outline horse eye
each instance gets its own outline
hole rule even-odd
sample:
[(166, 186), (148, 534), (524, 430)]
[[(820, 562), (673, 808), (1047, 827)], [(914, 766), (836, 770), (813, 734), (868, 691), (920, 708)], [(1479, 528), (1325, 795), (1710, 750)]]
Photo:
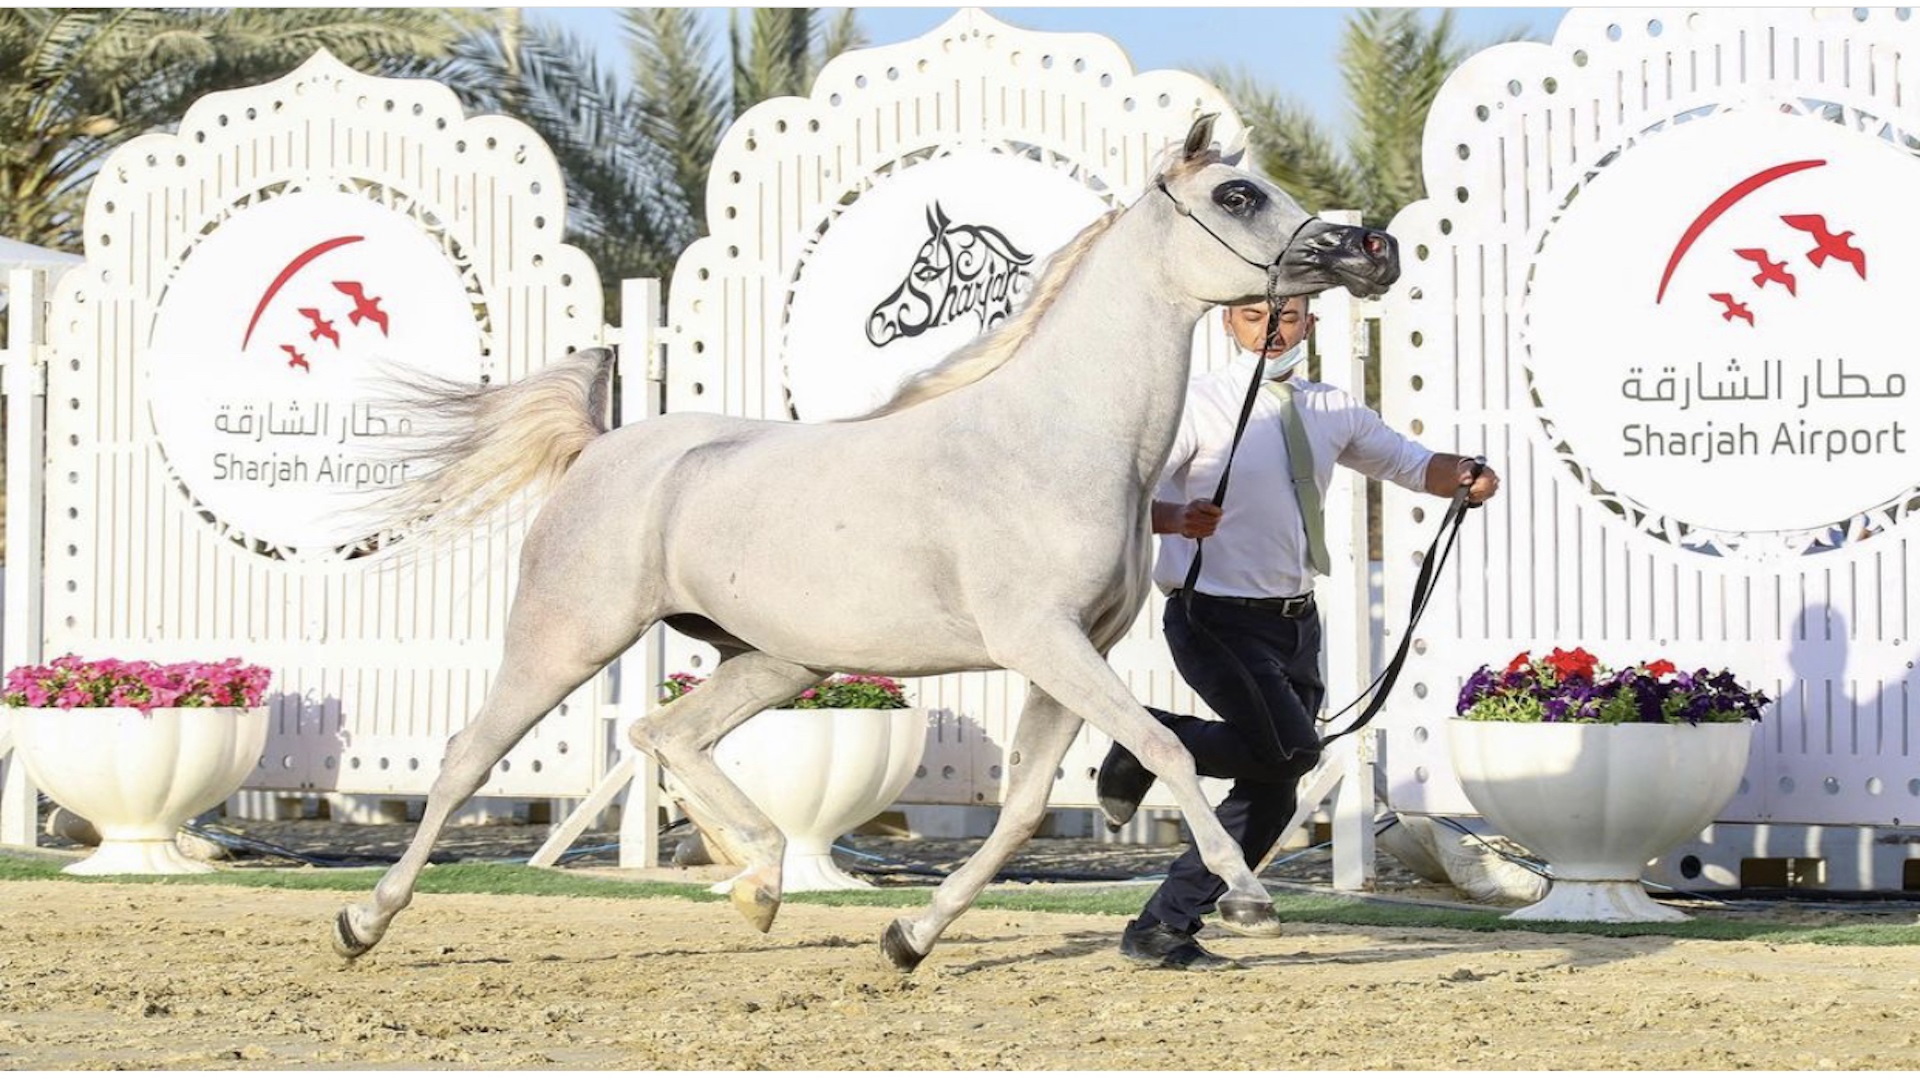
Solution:
[(1258, 190), (1243, 182), (1225, 184), (1214, 192), (1214, 201), (1225, 210), (1236, 215), (1244, 214), (1258, 207), (1262, 201), (1262, 195)]

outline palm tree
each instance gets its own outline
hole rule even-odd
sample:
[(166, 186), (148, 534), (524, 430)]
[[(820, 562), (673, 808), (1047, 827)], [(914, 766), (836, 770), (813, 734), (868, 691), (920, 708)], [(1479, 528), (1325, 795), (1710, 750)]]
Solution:
[(176, 123), (193, 101), (207, 92), (262, 82), (288, 72), (322, 46), (354, 67), (394, 74), (446, 73), (455, 43), (477, 26), (482, 14), (434, 9), (194, 9), (170, 8), (51, 9), (0, 8), (0, 235), (63, 250), (78, 250), (81, 211), (88, 183), (108, 152), (139, 134)]
[[(1461, 62), (1490, 43), (1465, 43), (1456, 34), (1454, 12), (1447, 9), (1428, 27), (1417, 9), (1366, 8), (1349, 17), (1340, 56), (1348, 98), (1350, 135), (1342, 147), (1305, 107), (1243, 73), (1215, 71), (1210, 76), (1235, 103), (1251, 131), (1249, 142), (1256, 166), (1308, 206), (1317, 209), (1359, 209), (1367, 226), (1382, 227), (1403, 207), (1422, 198), (1421, 143), (1426, 116), (1443, 82)], [(1524, 38), (1524, 31), (1515, 31), (1502, 40)]]
[(600, 269), (610, 293), (624, 277), (667, 277), (684, 247), (706, 232), (705, 199), (708, 171), (722, 135), (734, 119), (758, 102), (774, 96), (805, 94), (827, 59), (866, 43), (851, 8), (830, 21), (811, 8), (753, 8), (743, 23), (737, 10), (729, 19), (726, 57), (716, 60), (713, 37), (703, 11), (681, 8), (631, 8), (621, 13), (632, 79), (629, 86), (602, 69), (592, 49), (577, 38), (538, 22), (505, 21), (483, 61), (494, 65), (503, 87), (496, 107), (529, 123), (555, 152), (569, 183), (569, 241), (583, 249)]

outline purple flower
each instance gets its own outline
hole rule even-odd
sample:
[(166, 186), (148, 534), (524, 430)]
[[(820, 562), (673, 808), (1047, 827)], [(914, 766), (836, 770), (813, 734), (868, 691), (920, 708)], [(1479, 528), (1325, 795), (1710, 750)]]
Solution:
[(1601, 665), (1583, 650), (1555, 650), (1548, 655), (1563, 662), (1546, 664), (1523, 663), (1529, 654), (1523, 654), (1503, 672), (1482, 666), (1464, 681), (1456, 703), (1460, 715), (1492, 720), (1566, 722), (1704, 723), (1759, 718), (1771, 700), (1765, 693), (1745, 688), (1731, 671), (1681, 670), (1664, 659), (1614, 671)]

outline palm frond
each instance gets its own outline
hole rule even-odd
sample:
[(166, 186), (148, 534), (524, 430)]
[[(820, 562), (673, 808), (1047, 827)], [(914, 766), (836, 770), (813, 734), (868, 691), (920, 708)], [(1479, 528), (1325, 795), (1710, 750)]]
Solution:
[(733, 115), (733, 99), (720, 70), (710, 66), (711, 37), (706, 30), (700, 12), (676, 8), (631, 8), (624, 17), (642, 134), (669, 155), (675, 185), (688, 206), (695, 236), (706, 232), (705, 203), (708, 171), (722, 133)]
[(1343, 209), (1365, 209), (1365, 188), (1351, 163), (1347, 161), (1332, 137), (1305, 107), (1262, 85), (1245, 73), (1217, 68), (1206, 75), (1233, 103), (1248, 131), (1253, 165), (1310, 210)]
[(845, 8), (818, 32), (818, 44), (807, 74), (807, 80), (809, 84), (818, 76), (820, 70), (826, 63), (842, 53), (867, 46), (871, 42), (857, 20), (857, 9)]

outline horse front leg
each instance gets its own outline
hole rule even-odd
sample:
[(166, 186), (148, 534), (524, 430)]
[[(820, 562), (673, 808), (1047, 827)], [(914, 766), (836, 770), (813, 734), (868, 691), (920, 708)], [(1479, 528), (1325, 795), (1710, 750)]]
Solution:
[(1009, 757), (1010, 777), (1008, 793), (991, 833), (978, 850), (938, 886), (927, 909), (917, 917), (896, 919), (882, 935), (882, 952), (899, 971), (912, 972), (924, 958), (947, 927), (968, 909), (1016, 850), (1035, 833), (1047, 810), (1047, 800), (1058, 769), (1081, 726), (1081, 720), (1038, 687), (1030, 684)]
[(765, 708), (783, 703), (821, 679), (825, 673), (755, 652), (725, 655), (708, 680), (685, 697), (636, 721), (629, 732), (630, 741), (675, 775), (684, 789), (683, 809), (723, 851), (746, 868), (733, 882), (729, 895), (738, 911), (763, 933), (769, 931), (782, 898), (781, 865), (787, 840), (777, 826), (717, 765), (711, 751), (723, 736)]
[(1068, 709), (1122, 744), (1168, 786), (1191, 831), (1203, 864), (1228, 885), (1216, 908), (1227, 928), (1249, 936), (1277, 936), (1282, 928), (1269, 895), (1248, 866), (1242, 851), (1219, 821), (1201, 789), (1194, 760), (1180, 741), (1139, 703), (1078, 626), (1066, 622), (1042, 627), (1029, 626), (993, 651), (996, 661), (1023, 674)]

